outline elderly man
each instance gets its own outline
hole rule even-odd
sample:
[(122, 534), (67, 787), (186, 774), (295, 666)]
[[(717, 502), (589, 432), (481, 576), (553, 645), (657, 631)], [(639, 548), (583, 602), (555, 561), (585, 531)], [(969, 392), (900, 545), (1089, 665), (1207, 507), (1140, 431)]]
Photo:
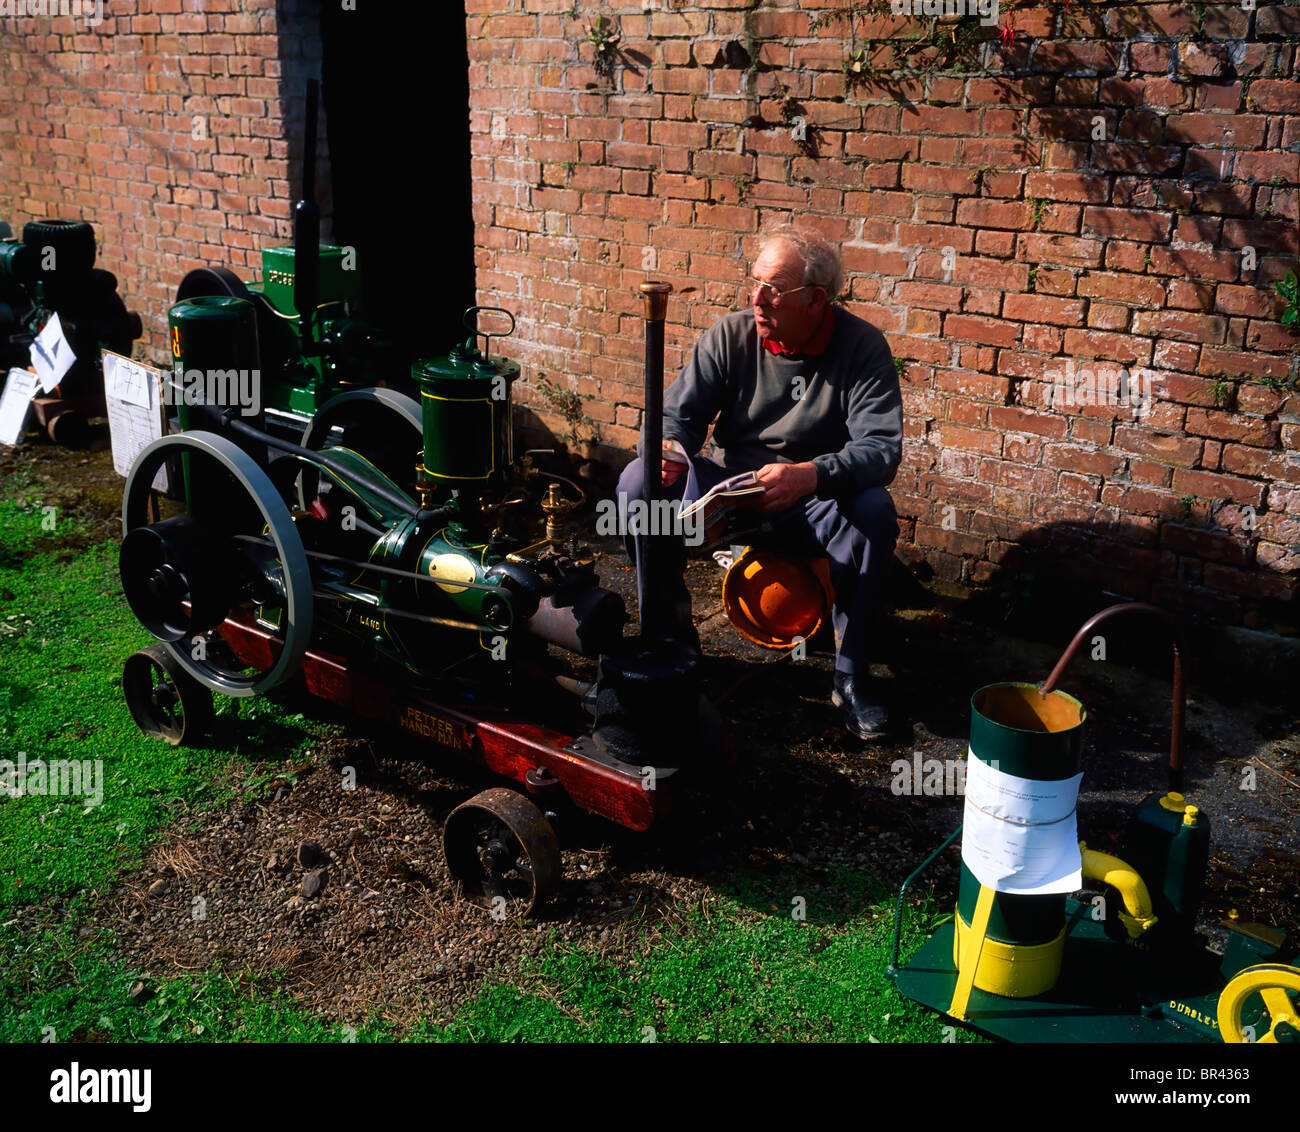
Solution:
[[(832, 703), (842, 708), (848, 731), (869, 741), (887, 734), (888, 710), (868, 675), (870, 625), (898, 532), (895, 510), (887, 490), (901, 458), (902, 414), (897, 372), (886, 339), (876, 328), (833, 303), (843, 281), (838, 250), (814, 233), (786, 225), (764, 238), (748, 284), (752, 308), (725, 316), (701, 337), (686, 368), (665, 393), (663, 441), (678, 443), (691, 464), (663, 459), (662, 476), (666, 496), (679, 497), (688, 481), (693, 499), (738, 471), (754, 470), (765, 489), (760, 501), (775, 543), (793, 552), (828, 556), (835, 596), (832, 618), (837, 650)], [(686, 556), (679, 540), (667, 540), (665, 574), (675, 579), (671, 592), (644, 595), (647, 601), (660, 601), (661, 620), (681, 642), (698, 649), (698, 638), (690, 618), (690, 597), (681, 578)], [(639, 458), (624, 471), (618, 489), (632, 499), (641, 496), (643, 475)], [(715, 422), (714, 442), (723, 449), (721, 464), (698, 455), (710, 424)]]

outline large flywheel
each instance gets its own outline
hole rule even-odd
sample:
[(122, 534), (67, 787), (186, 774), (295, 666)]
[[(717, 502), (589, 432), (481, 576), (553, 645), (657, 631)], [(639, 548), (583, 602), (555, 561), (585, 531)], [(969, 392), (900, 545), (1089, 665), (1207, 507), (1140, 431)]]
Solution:
[[(182, 668), (207, 687), (230, 696), (243, 697), (264, 693), (289, 678), (298, 668), (311, 640), (314, 608), (311, 575), (305, 550), (286, 504), (258, 463), (230, 440), (216, 434), (194, 431), (158, 439), (143, 450), (130, 471), (124, 497), (120, 571), (126, 599), (143, 626), (161, 642)], [(249, 617), (273, 629), (268, 663), (255, 670), (236, 661), (213, 631), (231, 615)], [(186, 513), (152, 524), (146, 522), (149, 493), (157, 472), (168, 461), (185, 476)]]
[[(318, 451), (338, 444), (362, 456), (394, 484), (414, 498), (415, 467), (422, 451), (423, 421), (419, 403), (404, 393), (384, 387), (354, 389), (331, 398), (314, 415), (299, 441), (301, 447)], [(300, 505), (308, 507), (320, 480), (312, 468), (304, 467)]]

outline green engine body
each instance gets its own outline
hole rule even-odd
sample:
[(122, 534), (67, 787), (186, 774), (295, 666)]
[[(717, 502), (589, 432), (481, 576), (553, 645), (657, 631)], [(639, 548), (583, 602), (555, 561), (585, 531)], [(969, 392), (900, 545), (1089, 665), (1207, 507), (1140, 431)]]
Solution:
[[(319, 450), (265, 442), (259, 413), (229, 404), (229, 392), (246, 388), (244, 377), (262, 370), (261, 396), (274, 396), (265, 381), (265, 345), (257, 298), (202, 296), (176, 304), (169, 312), (174, 386), (181, 430), (229, 431), (229, 420), (240, 420), (259, 433), (231, 432), (231, 439), (268, 469), (285, 498), (299, 501), (293, 521), (312, 562), (318, 628), (327, 636), (347, 639), (340, 651), (401, 667), (408, 677), (433, 678), (472, 657), (522, 653), (552, 643), (593, 657), (621, 636), (626, 617), (620, 597), (600, 588), (588, 556), (560, 543), (540, 498), (548, 486), (515, 459), (511, 429), (512, 388), (520, 373), (519, 364), (476, 347), (474, 336), (439, 357), (417, 360), (410, 370), (418, 391), (419, 436), (409, 421), (393, 414), (355, 440), (331, 427), (321, 430)], [(229, 489), (218, 469), (180, 457), (186, 504), (216, 498)], [(329, 401), (318, 411), (321, 420), (349, 421), (348, 407)], [(275, 280), (277, 302), (291, 302), (292, 278)], [(258, 610), (264, 626), (277, 629), (279, 613), (269, 606)]]

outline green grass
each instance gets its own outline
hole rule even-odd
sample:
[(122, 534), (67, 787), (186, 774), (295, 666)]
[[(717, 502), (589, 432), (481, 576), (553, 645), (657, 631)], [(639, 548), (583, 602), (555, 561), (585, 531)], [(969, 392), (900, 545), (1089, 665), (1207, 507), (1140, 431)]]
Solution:
[(382, 1040), (392, 1036), (378, 1025), (355, 1029), (330, 1024), (305, 1013), (276, 987), (274, 978), (254, 979), (245, 974), (213, 972), (149, 983), (149, 996), (137, 1003), (129, 993), (139, 977), (111, 954), (110, 941), (98, 935), (88, 940), (78, 940), (70, 926), (62, 926), (25, 939), (9, 927), (0, 928), (0, 1042), (118, 1041), (123, 1042), (325, 1042)]
[[(411, 1037), (431, 1040), (550, 1042), (942, 1041), (944, 1020), (897, 995), (883, 975), (892, 941), (892, 921), (881, 906), (842, 926), (829, 928), (783, 916), (756, 916), (726, 898), (706, 913), (695, 910), (642, 958), (620, 965), (584, 948), (557, 946), (510, 978), (497, 977), (463, 1007), (455, 1021), (446, 1027), (418, 1027)], [(922, 938), (917, 916), (909, 914), (906, 937), (914, 947)]]
[[(233, 793), (230, 752), (209, 748), (175, 748), (142, 736), (131, 719), (120, 692), (121, 665), (132, 651), (150, 643), (125, 604), (117, 579), (115, 546), (102, 544), (72, 553), (57, 551), (27, 558), (20, 569), (0, 565), (0, 714), (0, 760), (91, 759), (103, 762), (103, 804), (87, 805), (84, 797), (0, 796), (0, 910), (106, 883), (123, 869), (137, 867), (158, 830), (182, 808), (221, 801)], [(259, 724), (279, 723), (291, 728), (286, 746), (283, 726), (276, 728), (275, 756), (278, 761), (311, 743), (313, 736), (298, 717), (288, 717), (268, 700), (242, 710), (252, 755), (260, 755)], [(39, 512), (25, 513), (0, 504), (0, 522), (10, 548), (40, 545)]]
[[(80, 932), (116, 880), (140, 866), (147, 850), (167, 824), (256, 791), (289, 758), (311, 745), (324, 730), (267, 699), (240, 707), (240, 750), (177, 748), (140, 736), (120, 696), (120, 669), (126, 655), (149, 642), (120, 595), (114, 544), (90, 545), (70, 513), (44, 531), (45, 512), (21, 497), (21, 478), (10, 479), (0, 508), (0, 759), (103, 759), (103, 805), (89, 806), (80, 798), (0, 795), (0, 1041), (387, 1041), (399, 1036), (379, 1021), (351, 1030), (305, 1012), (275, 977), (216, 967), (194, 975), (149, 981), (150, 996), (135, 1002), (129, 992), (141, 975), (114, 953), (109, 932)], [(735, 876), (723, 896), (671, 926), (630, 960), (613, 960), (587, 948), (555, 943), (538, 958), (497, 971), (449, 1024), (423, 1021), (402, 1037), (432, 1041), (586, 1041), (941, 1040), (942, 1020), (896, 995), (883, 975), (891, 940), (892, 904), (866, 877), (846, 871), (821, 879)], [(918, 945), (933, 925), (932, 911), (908, 909), (904, 949)], [(28, 936), (16, 910), (40, 902), (55, 912)], [(807, 920), (792, 919), (786, 891), (807, 893)]]

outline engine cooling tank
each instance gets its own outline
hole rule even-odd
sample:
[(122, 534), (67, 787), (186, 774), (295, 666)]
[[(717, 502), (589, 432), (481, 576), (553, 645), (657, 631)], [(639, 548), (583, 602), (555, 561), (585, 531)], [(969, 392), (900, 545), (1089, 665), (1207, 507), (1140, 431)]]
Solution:
[(521, 372), (518, 364), (501, 357), (491, 357), (477, 350), (472, 338), (443, 357), (419, 360), (412, 366), (412, 378), (420, 386), (424, 441), (423, 471), (442, 488), (495, 489), (504, 485), (514, 455), (511, 423), (512, 385)]

